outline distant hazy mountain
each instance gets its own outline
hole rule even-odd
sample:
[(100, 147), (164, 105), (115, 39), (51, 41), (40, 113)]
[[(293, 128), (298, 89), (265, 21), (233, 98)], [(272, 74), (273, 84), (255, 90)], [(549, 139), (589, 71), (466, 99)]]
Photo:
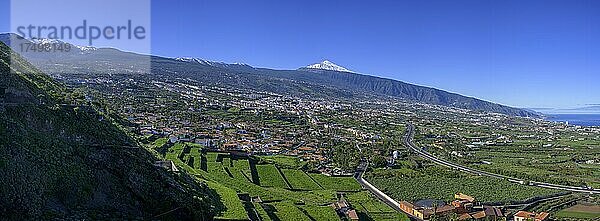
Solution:
[[(292, 94), (301, 96), (348, 97), (359, 96), (363, 94), (389, 96), (396, 97), (417, 102), (482, 111), (499, 113), (517, 116), (540, 116), (533, 111), (505, 106), (432, 88), (414, 85), (400, 81), (355, 73), (345, 68), (328, 61), (311, 65), (295, 70), (277, 70), (262, 68), (257, 68), (244, 64), (229, 64), (194, 58), (168, 58), (142, 55), (124, 52), (114, 49), (106, 49), (84, 50), (78, 47), (74, 53), (59, 54), (53, 53), (36, 53), (22, 54), (41, 69), (50, 74), (75, 73), (83, 75), (112, 74), (147, 74), (151, 78), (176, 78), (191, 79), (208, 84), (215, 84), (239, 88), (261, 90), (284, 94)], [(149, 58), (151, 62), (151, 67), (147, 68)], [(0, 35), (0, 40), (7, 38)]]
[(600, 114), (600, 105), (587, 105), (582, 107), (564, 108), (531, 108), (531, 110), (546, 114)]

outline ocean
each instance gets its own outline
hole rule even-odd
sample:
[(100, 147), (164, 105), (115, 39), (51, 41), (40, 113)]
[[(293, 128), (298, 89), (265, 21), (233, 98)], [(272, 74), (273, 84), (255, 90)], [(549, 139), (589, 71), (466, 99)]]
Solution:
[(600, 126), (600, 114), (549, 114), (546, 116), (548, 116), (547, 120), (557, 122), (567, 122), (571, 125), (588, 126)]

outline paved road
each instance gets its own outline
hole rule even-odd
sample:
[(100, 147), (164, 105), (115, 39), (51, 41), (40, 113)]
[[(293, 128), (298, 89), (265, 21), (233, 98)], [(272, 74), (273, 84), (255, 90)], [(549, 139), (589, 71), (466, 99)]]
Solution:
[(408, 215), (411, 220), (422, 221), (422, 220), (415, 216), (411, 214), (409, 214), (400, 209), (400, 205), (397, 201), (390, 197), (386, 194), (381, 191), (364, 179), (363, 176), (364, 173), (367, 169), (368, 162), (364, 160), (362, 160), (359, 165), (357, 169), (354, 177), (364, 188), (368, 190), (375, 195), (375, 196), (388, 205), (399, 212), (403, 213), (407, 215)]
[[(407, 132), (404, 137), (403, 140), (407, 148), (418, 154), (425, 159), (429, 160), (437, 164), (444, 166), (462, 171), (479, 175), (503, 179), (516, 183), (523, 184), (528, 183), (525, 180), (492, 173), (470, 168), (464, 166), (440, 159), (421, 149), (415, 146), (413, 142), (414, 130), (414, 125), (408, 124), (407, 128)], [(568, 186), (541, 182), (529, 181), (529, 185), (541, 187), (551, 189), (555, 189), (568, 191), (575, 192), (595, 194), (600, 194), (600, 190), (592, 190), (581, 187)]]

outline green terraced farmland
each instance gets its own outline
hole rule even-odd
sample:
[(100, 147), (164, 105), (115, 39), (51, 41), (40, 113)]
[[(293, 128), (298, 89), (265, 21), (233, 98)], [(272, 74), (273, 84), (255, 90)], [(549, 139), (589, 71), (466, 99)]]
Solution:
[(272, 164), (266, 164), (264, 165), (256, 165), (257, 171), (259, 175), (259, 178), (261, 186), (266, 187), (287, 188), (289, 188), (285, 181), (281, 175), (276, 167)]
[(317, 174), (309, 173), (310, 176), (316, 181), (325, 189), (333, 190), (338, 191), (360, 191), (362, 188), (358, 182), (352, 177), (334, 177), (328, 176), (321, 174)]
[(194, 160), (193, 163), (193, 168), (198, 169), (200, 169), (201, 165), (202, 154), (201, 153), (199, 148), (191, 148), (190, 152), (190, 156), (192, 156)]
[(231, 168), (230, 169), (236, 173), (243, 177), (250, 182), (254, 182), (251, 180), (253, 180), (252, 173), (250, 168), (250, 164), (248, 160), (243, 160), (239, 159), (237, 160), (233, 160), (233, 167)]
[(206, 153), (207, 162), (217, 162), (217, 160), (219, 153), (209, 152), (210, 153)]
[[(313, 220), (320, 221), (341, 220), (333, 209), (326, 205), (336, 201), (336, 192), (341, 191), (347, 192), (362, 193), (360, 185), (351, 177), (331, 177), (320, 174), (308, 174), (299, 169), (286, 169), (278, 170), (275, 161), (285, 165), (289, 168), (299, 162), (288, 157), (272, 158), (273, 162), (269, 164), (260, 164), (255, 166), (261, 186), (252, 183), (252, 173), (249, 159), (235, 159), (226, 154), (209, 152), (203, 154), (198, 147), (177, 144), (168, 150), (165, 157), (174, 161), (178, 168), (194, 174), (208, 184), (210, 188), (216, 190), (225, 208), (218, 209), (217, 220), (248, 220), (249, 216), (242, 201), (238, 198), (238, 194), (246, 193), (253, 197), (259, 196), (264, 203), (252, 203), (261, 220)], [(370, 195), (362, 195), (361, 203), (356, 203), (355, 207), (361, 216), (370, 220), (397, 220), (400, 216), (390, 208), (373, 198), (369, 199)], [(203, 165), (207, 166), (206, 170), (202, 170)]]
[(166, 157), (167, 159), (171, 159), (178, 158), (179, 156), (182, 152), (185, 146), (179, 143), (178, 143), (173, 146), (174, 147), (169, 148), (168, 152), (166, 153)]
[(280, 220), (285, 221), (283, 220), (296, 221), (305, 220), (309, 220), (311, 219), (307, 216), (298, 208), (293, 204), (289, 202), (285, 201), (281, 202), (277, 202), (273, 203), (270, 204), (274, 207), (274, 211), (272, 211)]
[(248, 160), (234, 160), (234, 167), (238, 168), (242, 170), (248, 170), (250, 169), (250, 165)]
[(229, 176), (224, 169), (223, 165), (221, 163), (217, 162), (207, 162), (207, 172), (208, 172), (212, 174), (218, 175), (222, 175)]
[(312, 180), (307, 174), (300, 170), (284, 169), (282, 169), (282, 171), (287, 180), (291, 186), (292, 189), (301, 190), (317, 190), (322, 189), (319, 185)]
[(236, 220), (248, 220), (247, 213), (243, 205), (237, 195), (236, 191), (226, 187), (218, 183), (212, 182), (207, 182), (208, 186), (216, 191), (225, 207), (225, 210), (216, 216), (215, 219)]
[(230, 167), (231, 165), (231, 161), (233, 161), (229, 158), (223, 158), (222, 161), (222, 165), (225, 167)]
[(399, 220), (404, 221), (408, 221), (409, 219), (407, 215), (403, 213), (398, 212), (394, 210), (382, 202), (374, 198), (369, 192), (365, 191), (349, 193), (345, 195), (346, 199), (356, 210), (358, 214), (361, 219), (379, 221), (397, 221)]
[(341, 219), (340, 218), (332, 207), (328, 206), (300, 206), (299, 208), (305, 212), (308, 216), (314, 220), (319, 221), (338, 221)]
[(154, 148), (158, 148), (162, 147), (168, 142), (168, 138), (160, 138), (156, 140), (152, 143), (152, 147)]
[(228, 170), (233, 178), (239, 180), (245, 181), (248, 182), (252, 182), (251, 177), (249, 176), (244, 172), (238, 168), (233, 167), (229, 167), (225, 169)]
[(253, 203), (253, 205), (256, 210), (258, 215), (262, 221), (272, 221), (272, 220), (268, 214), (261, 205), (262, 204), (257, 203)]

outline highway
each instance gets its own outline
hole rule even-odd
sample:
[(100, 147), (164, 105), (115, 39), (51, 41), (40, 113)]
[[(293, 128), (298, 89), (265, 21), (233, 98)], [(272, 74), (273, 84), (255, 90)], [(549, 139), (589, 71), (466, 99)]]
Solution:
[(527, 182), (526, 180), (506, 176), (470, 168), (464, 166), (440, 159), (423, 150), (415, 146), (413, 142), (414, 133), (415, 127), (411, 124), (407, 124), (407, 131), (403, 139), (404, 143), (407, 148), (421, 156), (423, 158), (431, 161), (439, 165), (445, 166), (454, 169), (482, 176), (486, 176), (500, 179), (504, 179), (515, 183), (524, 184), (528, 183), (528, 185), (541, 187), (551, 189), (563, 190), (573, 192), (585, 193), (594, 194), (600, 194), (600, 190), (586, 189), (588, 188), (560, 185), (541, 182), (531, 181)]

